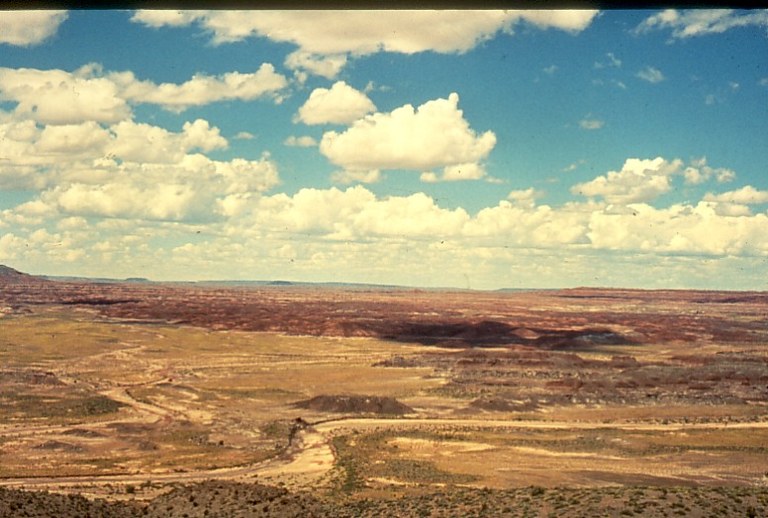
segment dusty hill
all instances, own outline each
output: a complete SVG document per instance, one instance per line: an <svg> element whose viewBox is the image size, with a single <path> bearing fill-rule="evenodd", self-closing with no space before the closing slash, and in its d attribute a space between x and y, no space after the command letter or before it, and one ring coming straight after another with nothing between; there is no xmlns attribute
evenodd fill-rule
<svg viewBox="0 0 768 518"><path fill-rule="evenodd" d="M254 517L361 518L387 516L410 517L505 516L514 517L539 516L579 517L588 516L622 517L627 516L654 518L681 516L700 518L714 516L736 516L751 517L764 516L768 503L766 488L658 488L636 487L578 488L573 489L530 487L502 491L459 487L449 487L442 491L428 488L414 488L379 499L351 499L332 501L322 495L289 492L284 489L257 484L245 484L215 481L209 481L177 488L147 503L88 500L82 496L0 489L0 518L38 517L43 518L69 518L95 516L102 518L177 517L202 518L211 516L237 518Z"/></svg>
<svg viewBox="0 0 768 518"><path fill-rule="evenodd" d="M41 282L46 282L43 279L24 273L18 271L10 267L4 265L0 265L0 285L9 284L29 284Z"/></svg>

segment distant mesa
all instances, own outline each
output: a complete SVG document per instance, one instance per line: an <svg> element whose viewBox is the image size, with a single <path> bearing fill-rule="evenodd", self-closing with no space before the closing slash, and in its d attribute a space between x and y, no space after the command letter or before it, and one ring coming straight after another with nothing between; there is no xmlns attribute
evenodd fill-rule
<svg viewBox="0 0 768 518"><path fill-rule="evenodd" d="M125 282L140 283L144 283L151 282L148 278L140 277L130 277L125 279Z"/></svg>
<svg viewBox="0 0 768 518"><path fill-rule="evenodd" d="M298 402L294 405L297 407L316 411L338 413L352 413L396 415L401 415L413 413L413 409L391 397L370 396L360 395L320 395L310 399Z"/></svg>

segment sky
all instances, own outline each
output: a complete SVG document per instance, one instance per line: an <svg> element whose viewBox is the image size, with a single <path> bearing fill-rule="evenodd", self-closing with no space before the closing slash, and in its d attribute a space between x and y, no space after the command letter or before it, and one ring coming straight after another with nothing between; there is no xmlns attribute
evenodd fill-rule
<svg viewBox="0 0 768 518"><path fill-rule="evenodd" d="M484 289L592 286L646 288L768 290L768 10L666 10L626 11L10 11L0 12L0 263L34 274L166 280L280 280Z"/></svg>

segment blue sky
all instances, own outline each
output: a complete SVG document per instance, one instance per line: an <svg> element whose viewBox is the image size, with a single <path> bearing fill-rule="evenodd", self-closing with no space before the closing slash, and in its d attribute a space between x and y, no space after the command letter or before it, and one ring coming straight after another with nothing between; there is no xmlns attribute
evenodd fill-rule
<svg viewBox="0 0 768 518"><path fill-rule="evenodd" d="M270 279L359 282L486 289L591 285L654 288L767 289L768 269L768 11L641 11L281 12L76 11L0 12L0 262L33 273L119 277L142 276L157 280Z"/></svg>

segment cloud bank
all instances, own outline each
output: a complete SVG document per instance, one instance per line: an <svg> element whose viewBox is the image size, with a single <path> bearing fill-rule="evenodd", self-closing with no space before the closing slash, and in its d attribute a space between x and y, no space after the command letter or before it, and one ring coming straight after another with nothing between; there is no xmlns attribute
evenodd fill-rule
<svg viewBox="0 0 768 518"><path fill-rule="evenodd" d="M357 57L384 51L407 54L429 51L440 53L464 53L501 32L511 33L517 23L526 22L542 29L552 28L577 33L587 28L598 12L593 10L498 11L490 10L396 11L392 10L378 11L352 10L342 11L197 11L176 12L144 10L134 13L133 21L152 27L198 25L210 34L215 44L231 43L254 37L268 38L273 41L294 44L298 49L286 59L286 66L330 78L335 77L346 63L348 56Z"/></svg>

